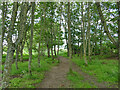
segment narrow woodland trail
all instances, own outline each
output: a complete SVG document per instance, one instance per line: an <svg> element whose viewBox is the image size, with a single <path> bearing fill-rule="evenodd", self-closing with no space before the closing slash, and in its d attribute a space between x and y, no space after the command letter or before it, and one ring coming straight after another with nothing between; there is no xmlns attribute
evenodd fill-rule
<svg viewBox="0 0 120 90"><path fill-rule="evenodd" d="M67 73L68 71L69 73L69 63L68 59L65 58L60 56L58 59L60 60L60 61L59 65L53 67L50 71L46 72L45 77L45 78L38 86L37 84L37 88L68 88L70 84L70 83L67 79L66 77Z"/></svg>
<svg viewBox="0 0 120 90"><path fill-rule="evenodd" d="M60 57L58 58L60 61L59 65L52 68L50 71L46 72L45 77L45 78L41 83L36 85L37 88L70 88L70 82L71 81L67 80L67 74L69 71L69 59L66 58L62 56L58 56ZM82 76L84 77L83 83L85 81L92 85L94 85L98 87L99 88L106 88L110 87L115 88L117 87L115 85L109 86L108 87L108 83L105 82L101 83L96 81L98 80L94 77L89 75L81 70L80 67L79 67L75 64L73 62L72 66L72 70L77 72Z"/></svg>

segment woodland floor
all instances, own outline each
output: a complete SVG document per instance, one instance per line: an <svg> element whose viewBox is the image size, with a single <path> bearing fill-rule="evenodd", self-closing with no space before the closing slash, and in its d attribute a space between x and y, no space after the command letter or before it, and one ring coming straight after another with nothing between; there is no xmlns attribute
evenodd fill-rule
<svg viewBox="0 0 120 90"><path fill-rule="evenodd" d="M59 65L55 66L49 71L46 72L45 77L41 83L35 85L35 87L40 88L71 88L71 80L70 82L67 78L67 74L69 71L70 64L69 63L69 59L66 58L62 56L59 56L58 58L60 61ZM108 87L114 88L117 86L115 85L109 86L109 83L105 82L97 82L97 79L93 76L89 75L81 70L80 67L79 67L75 64L73 62L72 66L72 70L79 73L81 77L82 75L84 78L85 79L81 81L83 82L87 82L91 85L94 85L99 88L110 88Z"/></svg>

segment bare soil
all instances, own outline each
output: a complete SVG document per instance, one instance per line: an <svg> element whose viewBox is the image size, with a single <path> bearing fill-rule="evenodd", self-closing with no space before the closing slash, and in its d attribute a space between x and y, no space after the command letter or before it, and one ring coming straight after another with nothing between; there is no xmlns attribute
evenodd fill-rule
<svg viewBox="0 0 120 90"><path fill-rule="evenodd" d="M49 71L45 73L45 78L40 84L34 85L38 88L69 88L70 84L70 80L69 82L66 77L68 72L69 72L69 62L66 58L62 57L57 58L61 61L60 62L59 65L58 65L54 67Z"/></svg>

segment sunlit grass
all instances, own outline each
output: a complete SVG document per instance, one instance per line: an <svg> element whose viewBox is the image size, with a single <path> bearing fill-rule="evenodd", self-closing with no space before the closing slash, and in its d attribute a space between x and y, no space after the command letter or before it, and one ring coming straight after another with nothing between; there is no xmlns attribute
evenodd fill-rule
<svg viewBox="0 0 120 90"><path fill-rule="evenodd" d="M41 79L44 79L44 75L45 71L51 70L50 69L51 67L57 65L58 63L58 61L54 59L53 61L52 58L49 58L46 56L43 57L42 55L40 58L40 67L38 67L38 61L36 57L38 56L36 55L34 55L32 61L31 68L32 72L32 76L29 75L28 70L28 61L24 61L24 60L28 60L29 58L29 56L28 55L24 55L23 58L23 62L18 61L18 68L19 68L17 71L15 63L12 64L11 76L10 83L9 87L12 88L35 88L34 84L39 83L43 80ZM4 65L2 65L2 69L4 69Z"/></svg>
<svg viewBox="0 0 120 90"><path fill-rule="evenodd" d="M91 60L93 61L88 61L88 66L85 66L84 64L84 60L82 60L78 57L73 57L72 61L76 64L85 72L96 77L97 77L98 82L105 82L103 81L108 82L109 82L113 84L117 84L118 82L118 61L116 60L104 60L106 59L102 60L101 60L97 58Z"/></svg>
<svg viewBox="0 0 120 90"><path fill-rule="evenodd" d="M96 88L96 86L92 84L92 85L89 83L85 81L84 80L84 76L82 76L76 72L73 71L73 72L70 73L70 71L67 75L67 79L71 81L71 87L74 88Z"/></svg>

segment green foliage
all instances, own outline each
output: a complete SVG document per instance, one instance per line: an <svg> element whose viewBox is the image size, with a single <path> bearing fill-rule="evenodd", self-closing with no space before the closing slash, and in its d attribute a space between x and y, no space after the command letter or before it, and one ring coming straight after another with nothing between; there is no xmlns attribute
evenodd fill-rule
<svg viewBox="0 0 120 90"><path fill-rule="evenodd" d="M38 66L37 57L36 59L37 55L33 56L33 58L31 68L32 72L32 76L31 77L28 73L28 61L20 62L18 62L18 67L19 69L17 70L14 62L12 65L11 76L10 84L9 87L12 88L35 88L34 84L40 83L42 80L43 78L44 80L44 75L45 73L43 72L50 70L51 67L55 65L57 65L58 61L56 60L52 60L52 58L49 58L45 56L46 57L41 56L41 63L40 61L41 66L39 68ZM28 59L29 57L28 55L24 55L23 57L24 59ZM4 70L4 65L2 67Z"/></svg>
<svg viewBox="0 0 120 90"><path fill-rule="evenodd" d="M83 71L87 73L96 77L98 78L96 79L100 82L104 82L104 81L108 82L112 84L118 83L118 61L116 60L109 60L103 59L105 60L97 58L91 60L93 61L89 62L88 66L86 67L84 64L84 60L80 60L80 58L78 57L73 57L72 61L79 66L80 66Z"/></svg>
<svg viewBox="0 0 120 90"><path fill-rule="evenodd" d="M71 84L72 88L96 88L96 86L92 85L91 85L87 82L83 81L84 79L84 77L79 74L78 73L73 71L71 74L70 71L67 75L67 79L71 81Z"/></svg>

